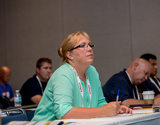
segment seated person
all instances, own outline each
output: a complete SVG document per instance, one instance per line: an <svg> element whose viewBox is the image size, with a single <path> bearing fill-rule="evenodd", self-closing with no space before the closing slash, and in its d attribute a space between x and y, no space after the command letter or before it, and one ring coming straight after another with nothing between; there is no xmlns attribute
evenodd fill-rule
<svg viewBox="0 0 160 125"><path fill-rule="evenodd" d="M41 58L37 61L36 68L36 73L33 77L28 79L23 85L20 91L20 93L22 97L22 103L23 107L25 105L40 104L39 103L41 99L45 88L50 77L52 73L52 61L50 59L46 58Z"/></svg>
<svg viewBox="0 0 160 125"><path fill-rule="evenodd" d="M156 76L157 74L158 69L157 62L157 57L155 55L147 53L148 54L143 54L140 58L146 59L151 65L151 73L147 80L141 84L139 86L138 84L138 89L143 92L143 91L147 91L152 90L155 92L155 96L159 94L160 94L160 79Z"/></svg>
<svg viewBox="0 0 160 125"><path fill-rule="evenodd" d="M136 59L131 63L127 69L128 70L124 69L124 71L122 71L112 76L106 83L103 87L102 87L105 98L107 102L111 102L116 100L116 98L118 90L120 90L119 96L119 100L125 105L128 106L132 104L144 104L144 101L139 99L141 98L140 97L138 92L137 85L140 84L146 80L147 80L148 76L150 75L151 67L150 63L147 60L139 58L137 59ZM160 97L156 97L158 98L155 98L155 104L160 104Z"/></svg>
<svg viewBox="0 0 160 125"><path fill-rule="evenodd" d="M121 102L112 102L107 104L105 100L102 92L101 85L98 74L96 70L92 65L94 56L92 48L95 46L91 44L89 36L84 32L76 32L69 35L64 41L58 51L60 57L62 57L62 61L64 64L55 71L51 77L45 90L41 101L38 106L32 121L51 121L59 119L82 119L100 117L109 116L113 116L117 115L117 112L122 113L131 113L132 110L123 105L119 106Z"/></svg>
<svg viewBox="0 0 160 125"><path fill-rule="evenodd" d="M11 101L9 102L13 102L14 101L14 97L12 88L11 87L8 83L9 79L10 81L11 74L11 70L6 66L2 66L0 69L0 96L5 96Z"/></svg>

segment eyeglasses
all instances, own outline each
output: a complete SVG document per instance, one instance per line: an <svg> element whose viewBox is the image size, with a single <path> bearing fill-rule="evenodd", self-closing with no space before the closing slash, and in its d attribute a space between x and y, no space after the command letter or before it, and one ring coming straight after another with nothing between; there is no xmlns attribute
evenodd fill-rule
<svg viewBox="0 0 160 125"><path fill-rule="evenodd" d="M75 47L70 50L73 50L79 48L83 48L87 49L89 45L91 48L95 47L95 45L93 44L83 44L85 45L80 45Z"/></svg>

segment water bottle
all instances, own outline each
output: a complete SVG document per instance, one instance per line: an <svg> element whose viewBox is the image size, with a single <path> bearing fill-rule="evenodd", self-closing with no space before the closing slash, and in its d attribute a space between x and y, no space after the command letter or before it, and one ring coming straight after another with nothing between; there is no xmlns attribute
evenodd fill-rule
<svg viewBox="0 0 160 125"><path fill-rule="evenodd" d="M14 103L15 107L17 107L21 106L21 96L19 92L19 90L16 90L14 97Z"/></svg>

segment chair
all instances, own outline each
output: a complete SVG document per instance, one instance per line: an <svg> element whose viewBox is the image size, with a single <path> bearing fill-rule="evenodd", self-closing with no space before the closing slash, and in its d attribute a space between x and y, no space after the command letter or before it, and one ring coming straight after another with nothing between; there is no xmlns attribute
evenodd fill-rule
<svg viewBox="0 0 160 125"><path fill-rule="evenodd" d="M32 105L26 105L21 107L26 113L26 115L29 121L31 121L34 115L36 109L38 105L39 104L34 104Z"/></svg>
<svg viewBox="0 0 160 125"><path fill-rule="evenodd" d="M2 113L5 113L7 115L3 117L1 117L2 121L2 125L4 125L8 123L8 122L15 121L28 121L28 119L26 115L24 110L20 108L17 108L13 109L8 109L2 110Z"/></svg>
<svg viewBox="0 0 160 125"><path fill-rule="evenodd" d="M25 113L28 119L28 121L31 121L32 117L33 119L34 113L38 105L36 104L32 105L27 105L19 107L16 108L19 108L23 109L23 110ZM15 109L15 107L9 107L6 109ZM11 112L10 115L12 115Z"/></svg>
<svg viewBox="0 0 160 125"><path fill-rule="evenodd" d="M35 111L36 110L25 110L27 118L28 118L28 121L31 121L34 115Z"/></svg>
<svg viewBox="0 0 160 125"><path fill-rule="evenodd" d="M0 107L1 109L5 109L12 106L9 100L6 96L0 96Z"/></svg>

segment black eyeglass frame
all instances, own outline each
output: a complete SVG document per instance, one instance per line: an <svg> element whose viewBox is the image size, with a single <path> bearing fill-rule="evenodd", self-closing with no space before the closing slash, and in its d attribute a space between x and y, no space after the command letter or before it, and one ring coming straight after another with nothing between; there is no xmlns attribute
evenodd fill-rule
<svg viewBox="0 0 160 125"><path fill-rule="evenodd" d="M77 46L71 49L70 51L71 51L78 48L84 48L85 45L81 45ZM96 46L93 44L89 44L87 45L91 47L92 48Z"/></svg>

